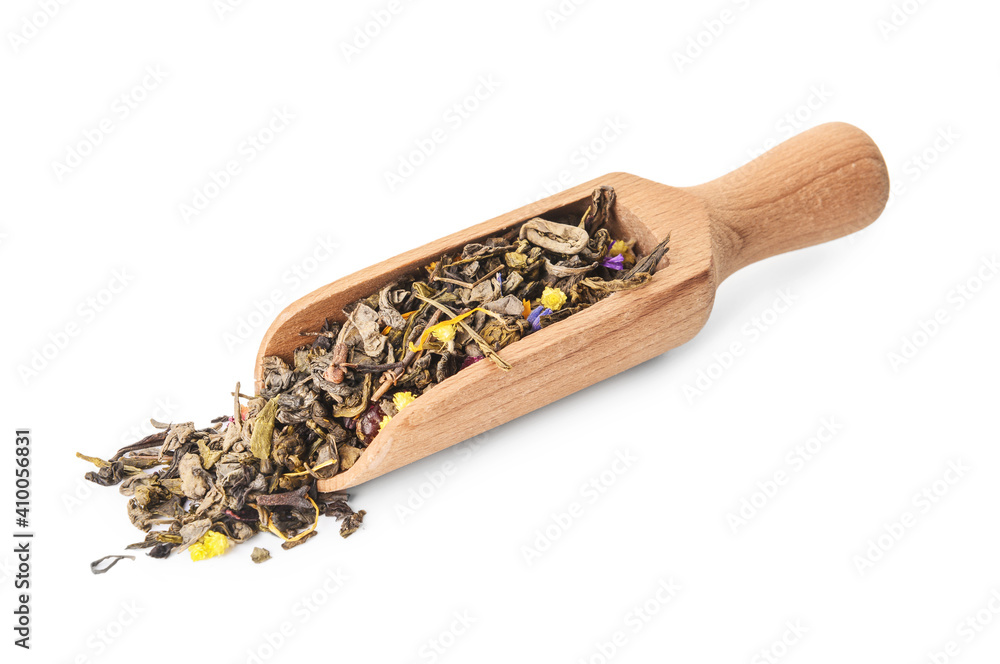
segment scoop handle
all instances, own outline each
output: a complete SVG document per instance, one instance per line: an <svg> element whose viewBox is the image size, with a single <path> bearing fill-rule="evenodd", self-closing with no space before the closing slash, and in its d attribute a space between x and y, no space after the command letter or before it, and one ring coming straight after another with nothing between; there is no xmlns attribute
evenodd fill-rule
<svg viewBox="0 0 1000 664"><path fill-rule="evenodd" d="M716 180L687 189L704 200L709 213L718 283L742 267L771 256L838 238L864 228L881 214L889 197L889 176L880 150L866 133L847 123L828 123L807 131L783 143L742 167Z"/></svg>

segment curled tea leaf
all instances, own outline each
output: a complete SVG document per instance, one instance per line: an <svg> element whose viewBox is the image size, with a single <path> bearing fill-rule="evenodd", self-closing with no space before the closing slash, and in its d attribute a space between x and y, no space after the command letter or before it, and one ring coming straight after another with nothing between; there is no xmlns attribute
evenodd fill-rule
<svg viewBox="0 0 1000 664"><path fill-rule="evenodd" d="M201 456L188 452L181 459L179 466L179 473L182 485L182 491L186 497L196 500L204 498L208 492L210 487L209 477L202 468Z"/></svg>
<svg viewBox="0 0 1000 664"><path fill-rule="evenodd" d="M92 463L99 468L105 468L111 465L109 462L104 460L97 457L86 456L81 453L77 452L76 456L81 459Z"/></svg>
<svg viewBox="0 0 1000 664"><path fill-rule="evenodd" d="M533 244L549 251L560 254L571 255L579 253L586 247L590 239L589 234L582 228L538 218L534 218L524 223L519 232L519 239L526 239Z"/></svg>
<svg viewBox="0 0 1000 664"><path fill-rule="evenodd" d="M251 451L256 458L264 460L270 456L275 419L278 407L278 400L275 396L265 405L256 418L251 439Z"/></svg>
<svg viewBox="0 0 1000 664"><path fill-rule="evenodd" d="M90 568L93 574L101 574L105 573L115 566L120 561L126 559L135 560L135 556L129 555L110 555L101 558L91 563ZM102 567L103 562L111 560L111 562Z"/></svg>
<svg viewBox="0 0 1000 664"><path fill-rule="evenodd" d="M341 471L345 471L351 468L362 454L362 450L356 447L349 445L343 445L338 448L338 451Z"/></svg>
<svg viewBox="0 0 1000 664"><path fill-rule="evenodd" d="M552 263L546 258L544 264L546 273L557 278L562 278L589 274L598 264L597 262L577 267L569 267Z"/></svg>
<svg viewBox="0 0 1000 664"><path fill-rule="evenodd" d="M285 541L282 545L282 550L289 550L298 546L299 546L318 534L316 531L311 531L304 534L301 538Z"/></svg>
<svg viewBox="0 0 1000 664"><path fill-rule="evenodd" d="M184 551L196 542L209 531L212 525L211 519L202 519L186 524L180 528L180 535L183 542L179 545L178 552Z"/></svg>
<svg viewBox="0 0 1000 664"><path fill-rule="evenodd" d="M347 538L359 529L366 513L364 509L354 513L353 513L345 518L342 523L340 533L343 538Z"/></svg>

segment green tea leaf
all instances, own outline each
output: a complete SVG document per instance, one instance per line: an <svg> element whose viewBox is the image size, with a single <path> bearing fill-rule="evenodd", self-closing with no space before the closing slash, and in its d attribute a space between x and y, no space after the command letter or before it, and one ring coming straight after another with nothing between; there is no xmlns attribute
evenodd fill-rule
<svg viewBox="0 0 1000 664"><path fill-rule="evenodd" d="M211 450L203 440L199 439L197 442L202 461L202 467L206 470L210 470L223 454L223 450Z"/></svg>
<svg viewBox="0 0 1000 664"><path fill-rule="evenodd" d="M251 450L254 456L262 461L270 456L275 419L278 408L277 397L273 397L256 416L251 441Z"/></svg>
<svg viewBox="0 0 1000 664"><path fill-rule="evenodd" d="M81 459L92 463L99 468L103 468L107 467L111 465L109 462L99 458L84 455L81 453L77 452L76 456Z"/></svg>

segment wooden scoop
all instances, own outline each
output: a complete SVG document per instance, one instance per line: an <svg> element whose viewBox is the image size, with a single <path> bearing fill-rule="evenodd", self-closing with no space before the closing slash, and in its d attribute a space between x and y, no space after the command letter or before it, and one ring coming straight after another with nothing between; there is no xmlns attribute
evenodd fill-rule
<svg viewBox="0 0 1000 664"><path fill-rule="evenodd" d="M431 389L392 418L350 470L318 483L319 491L330 492L349 488L449 447L652 358L691 339L707 321L718 285L736 270L767 257L838 238L867 226L881 214L890 192L887 169L879 149L865 133L849 124L830 123L803 133L730 174L697 187L675 188L624 173L613 173L402 254L331 283L287 306L267 331L258 354L255 373L260 388L262 358L274 354L290 361L293 350L307 341L299 332L318 330L326 318L344 321L343 307L469 243L504 232L535 216L571 211L582 216L594 188L610 184L618 194L609 228L614 238L635 238L639 253L646 254L670 233L670 248L653 278L641 288L617 293L574 315L517 341L499 353L513 368L505 373L489 361L475 363Z"/></svg>

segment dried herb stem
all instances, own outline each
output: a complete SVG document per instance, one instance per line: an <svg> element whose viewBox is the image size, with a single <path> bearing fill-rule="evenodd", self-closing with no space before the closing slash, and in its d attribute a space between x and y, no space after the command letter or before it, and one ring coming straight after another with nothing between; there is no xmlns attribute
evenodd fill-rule
<svg viewBox="0 0 1000 664"><path fill-rule="evenodd" d="M503 371L509 371L512 367L495 352L486 340L481 337L474 329L463 320L458 323L470 336L477 344L484 355L490 359ZM454 317L456 316L455 312L446 306L434 300L415 294L417 298L425 302Z"/></svg>
<svg viewBox="0 0 1000 664"><path fill-rule="evenodd" d="M435 276L432 279L432 281L449 283L457 286L467 288L471 288L475 287L472 284L447 277Z"/></svg>
<svg viewBox="0 0 1000 664"><path fill-rule="evenodd" d="M444 269L456 266L467 264L472 262L494 257L499 256L515 248L518 245L508 245L506 246L498 247L489 252L483 254L472 256L458 260L448 264L441 266Z"/></svg>
<svg viewBox="0 0 1000 664"><path fill-rule="evenodd" d="M135 443L121 448L108 460L112 463L116 461L128 452L138 451L161 446L167 435L167 431L161 431L150 435Z"/></svg>
<svg viewBox="0 0 1000 664"><path fill-rule="evenodd" d="M403 361L399 361L394 363L382 364L366 364L344 363L339 366L361 373L378 373L405 367Z"/></svg>
<svg viewBox="0 0 1000 664"><path fill-rule="evenodd" d="M386 372L382 375L380 386L372 396L372 401L376 402L384 396L395 384L399 378L418 356L421 352L415 352L407 348L400 367ZM412 337L415 335L420 336L422 330L437 323L442 313L439 309L433 313L424 326L415 326L408 337ZM426 301L422 296L416 294L417 297Z"/></svg>
<svg viewBox="0 0 1000 664"><path fill-rule="evenodd" d="M502 264L482 277L472 284L471 288L474 288L487 280L491 278L502 270L506 266Z"/></svg>
<svg viewBox="0 0 1000 664"><path fill-rule="evenodd" d="M309 488L308 486L304 486L292 491L273 494L267 494L258 496L256 500L258 505L270 507L281 507L308 508L311 503L308 499L307 493Z"/></svg>

